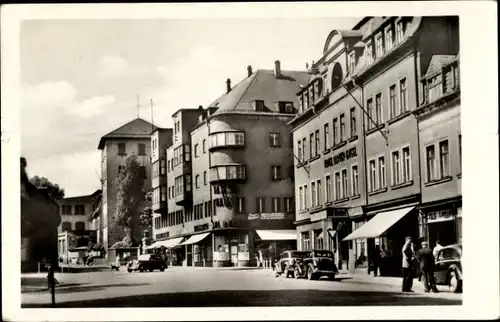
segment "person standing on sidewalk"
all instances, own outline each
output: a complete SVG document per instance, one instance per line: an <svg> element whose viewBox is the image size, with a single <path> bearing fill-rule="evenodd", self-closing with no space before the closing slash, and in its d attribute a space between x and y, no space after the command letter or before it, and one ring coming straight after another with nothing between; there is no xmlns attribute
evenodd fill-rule
<svg viewBox="0 0 500 322"><path fill-rule="evenodd" d="M403 275L402 288L402 292L412 292L413 277L412 270L412 264L413 258L415 258L414 253L412 249L412 237L406 237L404 245L402 249L402 265Z"/></svg>
<svg viewBox="0 0 500 322"><path fill-rule="evenodd" d="M429 292L431 290L436 293L438 292L435 282L434 274L434 270L435 260L432 251L428 248L428 244L425 240L422 243L422 248L418 252L420 260L420 268L422 276L422 284L423 282L425 292Z"/></svg>
<svg viewBox="0 0 500 322"><path fill-rule="evenodd" d="M440 242L441 241L437 240L436 243L435 247L434 247L432 252L435 259L436 257L437 259L437 256L439 252L443 247Z"/></svg>
<svg viewBox="0 0 500 322"><path fill-rule="evenodd" d="M374 247L376 248L371 252L369 261L371 265L374 275L374 277L378 276L378 273L380 265L381 257L381 252L380 247L378 244Z"/></svg>

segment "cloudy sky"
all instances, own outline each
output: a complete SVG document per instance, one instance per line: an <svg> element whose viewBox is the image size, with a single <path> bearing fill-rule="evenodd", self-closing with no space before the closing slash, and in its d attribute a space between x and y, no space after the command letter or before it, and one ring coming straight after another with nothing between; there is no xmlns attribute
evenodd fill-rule
<svg viewBox="0 0 500 322"><path fill-rule="evenodd" d="M137 93L140 97L140 117L150 121L150 98L154 103L154 124L171 128L171 114L179 108L195 108L201 105L205 107L224 92L226 79L231 78L234 84L246 77L248 64L255 69L272 69L274 60L280 60L284 70L305 70L305 63L320 58L326 38L331 30L352 28L359 18L313 18L307 19L192 19L96 20L28 20L21 24L22 106L21 113L22 153L28 160L29 176L42 175L64 188L67 196L88 194L99 188L100 152L97 148L100 137L137 116Z"/></svg>

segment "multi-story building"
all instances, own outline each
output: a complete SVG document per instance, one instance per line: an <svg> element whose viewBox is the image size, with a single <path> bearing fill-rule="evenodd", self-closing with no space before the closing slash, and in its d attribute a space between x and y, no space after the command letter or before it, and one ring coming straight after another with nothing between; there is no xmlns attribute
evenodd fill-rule
<svg viewBox="0 0 500 322"><path fill-rule="evenodd" d="M274 249L287 243L294 247L296 235L293 224L293 161L290 121L295 115L297 107L296 92L300 91L300 85L307 84L308 76L306 72L282 71L278 60L273 70L259 70L255 73L248 67L248 76L233 88L227 79L227 91L205 109L181 109L174 114L174 135L173 144L167 148L167 194L168 212L167 217L155 220L155 240L168 239L162 244L172 249L172 261L188 266L213 265L217 266L236 265L243 266L255 264L255 253L258 248Z"/></svg>
<svg viewBox="0 0 500 322"><path fill-rule="evenodd" d="M166 148L172 144L173 136L172 129L166 128L157 128L152 132L151 139L151 155L152 173L151 177L152 187L151 185L152 193L152 209L155 214L153 217L153 221L160 217L162 213L164 216L167 212L167 175L166 168L167 164L166 155Z"/></svg>
<svg viewBox="0 0 500 322"><path fill-rule="evenodd" d="M66 231L77 231L94 230L92 227L92 215L95 209L94 203L96 198L102 193L98 190L89 195L71 197L58 200L58 203L60 207L61 220L61 224L58 228L59 233Z"/></svg>
<svg viewBox="0 0 500 322"><path fill-rule="evenodd" d="M102 207L101 211L102 245L106 250L118 241L122 240L126 235L122 228L112 224L117 200L118 184L117 179L124 166L126 158L131 155L136 155L145 179L144 187L145 191L151 188L151 134L155 127L150 123L140 118L136 118L102 137L98 145L98 149L101 150ZM142 231L135 231L134 238L139 242L142 237Z"/></svg>
<svg viewBox="0 0 500 322"><path fill-rule="evenodd" d="M406 236L417 237L423 233L419 229L419 206L421 199L419 141L417 119L412 113L418 106L424 91L421 83L434 55L456 55L458 51L458 17L365 17L349 31L335 31L329 34L321 60L312 66L312 77L307 89L298 94L303 100L303 115L296 118L294 137L296 144L301 140L301 145L295 149L302 161L296 161L296 193L299 199L302 192L304 202L297 207L297 219L299 234L304 229L302 248L327 246L320 241L315 243L314 231L329 230L334 242L339 240L334 237L353 230L351 234L343 238L347 246L341 246L339 259L345 260L345 250L349 248L349 268L366 267L368 254L377 243L385 247L396 263L400 254L400 248ZM322 157L316 150L328 143L333 159L325 158L324 162L314 161ZM327 217L347 219L341 208L346 209L350 227L345 228ZM360 138L349 141L349 130L355 124L359 125ZM359 199L354 198L353 187L357 181L359 185ZM333 190L333 206L328 205L328 196ZM326 209L326 221L324 225L308 223L325 219ZM321 86L321 79L329 86L326 91ZM321 172L320 168L326 166L333 168ZM306 227L301 229L301 222L306 222ZM356 121L351 121L351 111ZM333 188L329 182L333 176ZM322 90L330 95L321 94ZM305 149L307 157L303 156ZM344 193L350 189L350 194Z"/></svg>
<svg viewBox="0 0 500 322"><path fill-rule="evenodd" d="M422 97L420 107L413 112L417 115L419 130L422 201L420 222L422 229L423 235L433 246L438 239L444 245L461 242L462 234L462 220L461 216L462 202L462 141L461 130L459 62L459 57L452 55L434 55L423 79L424 96Z"/></svg>

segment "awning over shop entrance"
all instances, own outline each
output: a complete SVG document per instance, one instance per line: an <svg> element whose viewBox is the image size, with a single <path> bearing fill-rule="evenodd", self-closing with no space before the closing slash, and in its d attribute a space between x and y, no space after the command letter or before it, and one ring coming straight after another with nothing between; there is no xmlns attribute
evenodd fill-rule
<svg viewBox="0 0 500 322"><path fill-rule="evenodd" d="M154 249L160 247L160 243L159 245L160 242L156 241L158 242L155 242L152 244L146 247L146 249Z"/></svg>
<svg viewBox="0 0 500 322"><path fill-rule="evenodd" d="M165 246L163 247L170 248L174 248L180 244L183 239L183 237L177 237L179 238L175 238L157 242L159 243L158 247Z"/></svg>
<svg viewBox="0 0 500 322"><path fill-rule="evenodd" d="M342 240L344 241L367 238L374 238L380 236L412 210L416 207L413 206L400 209L378 213L375 217L370 220L365 224Z"/></svg>
<svg viewBox="0 0 500 322"><path fill-rule="evenodd" d="M297 234L296 230L256 230L256 232L262 240L296 240L297 238Z"/></svg>
<svg viewBox="0 0 500 322"><path fill-rule="evenodd" d="M193 235L188 238L187 240L180 244L178 245L188 245L197 243L201 241L209 235L211 233L203 233L201 234Z"/></svg>

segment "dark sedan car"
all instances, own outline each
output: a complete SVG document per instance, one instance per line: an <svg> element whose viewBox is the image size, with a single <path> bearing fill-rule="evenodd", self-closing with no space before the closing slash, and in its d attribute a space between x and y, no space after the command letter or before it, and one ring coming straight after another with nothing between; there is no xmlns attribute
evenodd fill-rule
<svg viewBox="0 0 500 322"><path fill-rule="evenodd" d="M462 252L462 244L455 244L453 245L445 246L439 251L437 256L435 260L435 274L436 284L441 285L448 285L452 292L461 292L463 283L463 275L461 262Z"/></svg>
<svg viewBox="0 0 500 322"><path fill-rule="evenodd" d="M161 256L156 254L145 254L139 256L138 260L135 260L128 263L127 268L128 272L137 271L143 272L148 270L151 272L157 269L163 272L167 267L167 265Z"/></svg>
<svg viewBox="0 0 500 322"><path fill-rule="evenodd" d="M296 278L307 277L309 280L318 279L323 276L327 276L331 279L335 279L335 276L339 274L338 269L334 262L334 257L332 252L328 250L312 250L308 252L308 256L302 260L296 265L296 269L294 273Z"/></svg>
<svg viewBox="0 0 500 322"><path fill-rule="evenodd" d="M273 268L275 271L277 277L283 274L286 277L293 276L296 261L299 259L302 259L308 256L308 252L299 251L295 250L289 250L291 251L286 251L282 253L279 260L275 264Z"/></svg>

